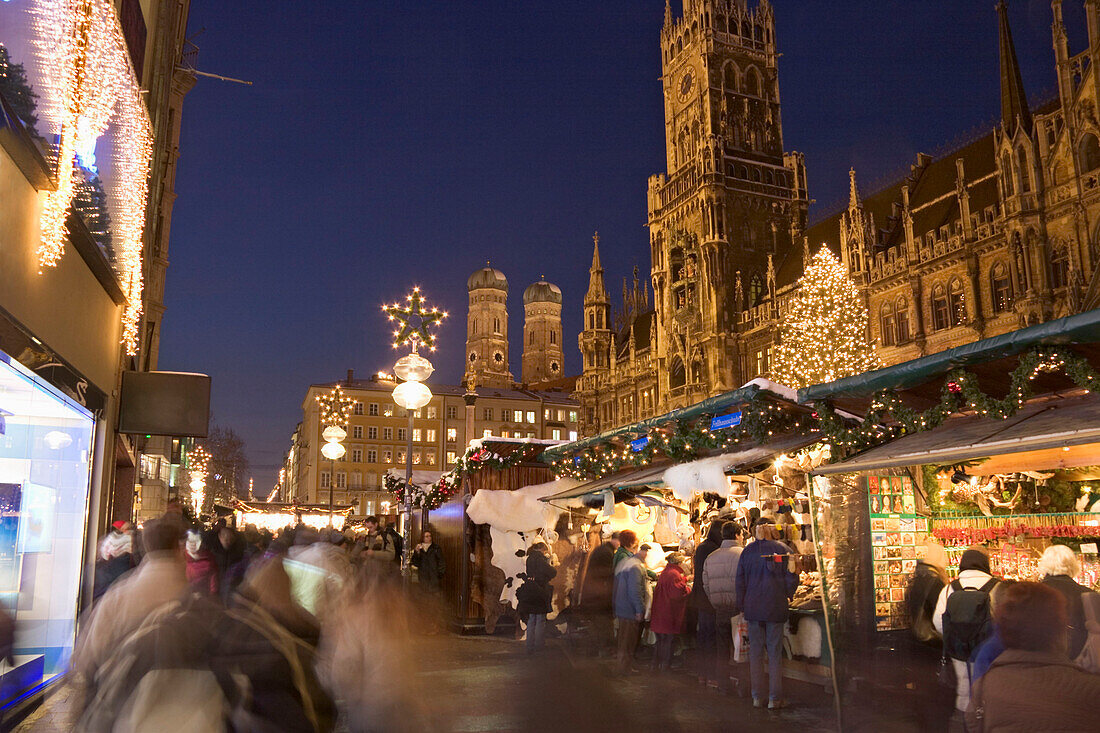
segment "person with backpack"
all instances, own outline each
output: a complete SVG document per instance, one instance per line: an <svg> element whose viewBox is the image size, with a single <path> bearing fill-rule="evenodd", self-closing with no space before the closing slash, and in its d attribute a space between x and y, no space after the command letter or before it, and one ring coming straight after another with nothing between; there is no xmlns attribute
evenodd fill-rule
<svg viewBox="0 0 1100 733"><path fill-rule="evenodd" d="M991 592L999 581L991 573L988 554L980 548L972 548L965 551L960 558L959 575L940 591L933 617L933 625L943 638L944 656L952 661L956 679L955 709L965 713L970 703L971 655L993 632L991 608Z"/></svg>

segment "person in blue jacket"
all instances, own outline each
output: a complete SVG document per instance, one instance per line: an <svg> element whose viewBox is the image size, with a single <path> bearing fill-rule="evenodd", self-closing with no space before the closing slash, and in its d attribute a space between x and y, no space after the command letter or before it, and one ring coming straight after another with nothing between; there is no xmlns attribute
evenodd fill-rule
<svg viewBox="0 0 1100 733"><path fill-rule="evenodd" d="M742 550L737 568L735 585L738 607L743 613L748 626L750 649L751 690L754 707L763 707L764 675L763 658L766 644L768 659L768 708L772 710L784 707L782 695L782 648L783 628L789 616L788 603L798 586L798 575L788 570L790 547L776 541L778 534L773 518L762 518L754 525L757 539Z"/></svg>

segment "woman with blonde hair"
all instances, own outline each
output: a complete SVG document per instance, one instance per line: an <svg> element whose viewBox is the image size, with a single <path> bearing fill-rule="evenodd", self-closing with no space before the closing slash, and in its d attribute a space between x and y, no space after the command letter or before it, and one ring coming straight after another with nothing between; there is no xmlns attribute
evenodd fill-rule
<svg viewBox="0 0 1100 733"><path fill-rule="evenodd" d="M1080 564L1073 550L1065 545L1051 545L1042 554L1039 564L1039 573L1042 583L1056 590L1065 598L1068 623L1068 644L1067 653L1070 660L1076 659L1083 649L1087 635L1082 596L1093 591L1079 584L1073 579L1080 571Z"/></svg>

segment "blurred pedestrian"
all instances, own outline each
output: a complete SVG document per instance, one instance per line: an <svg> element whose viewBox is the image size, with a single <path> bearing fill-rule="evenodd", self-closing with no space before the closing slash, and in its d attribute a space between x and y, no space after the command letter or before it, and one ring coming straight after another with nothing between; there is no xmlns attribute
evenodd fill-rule
<svg viewBox="0 0 1100 733"><path fill-rule="evenodd" d="M1100 696L1100 676L1078 669L1067 657L1067 618L1065 598L1055 589L1042 583L1018 582L999 592L994 613L997 628L1005 648L982 677L975 681L966 716L968 730L977 733L1038 730L1091 731L1098 728L1096 706Z"/></svg>
<svg viewBox="0 0 1100 733"><path fill-rule="evenodd" d="M602 654L608 651L612 642L612 617L613 557L616 547L609 541L603 542L601 533L597 527L588 533L589 553L582 567L582 575L577 602L580 616L589 632L593 643L593 651L597 654Z"/></svg>
<svg viewBox="0 0 1100 733"><path fill-rule="evenodd" d="M630 671L638 644L645 615L645 576L642 562L633 554L638 548L638 538L632 530L622 530L620 534L620 549L626 549L627 555L615 568L613 578L613 594L614 612L618 623L617 642L618 671L625 674Z"/></svg>
<svg viewBox="0 0 1100 733"><path fill-rule="evenodd" d="M925 546L924 556L917 559L916 565L906 590L905 599L911 625L910 629L913 636L920 642L939 645L941 638L933 623L933 617L938 598L948 579L946 571L947 557L943 546L931 539Z"/></svg>
<svg viewBox="0 0 1100 733"><path fill-rule="evenodd" d="M763 707L764 681L765 674L764 665L765 646L768 659L768 709L784 708L782 672L783 665L782 652L783 631L789 616L789 601L797 588L799 576L788 569L789 548L776 540L777 534L773 518L762 516L755 524L756 540L745 547L738 560L735 581L736 603L749 627L751 690L754 707Z"/></svg>
<svg viewBox="0 0 1100 733"><path fill-rule="evenodd" d="M113 523L109 532L99 543L93 586L93 601L98 600L111 586L116 581L135 566L133 548L132 525L126 521L120 520Z"/></svg>
<svg viewBox="0 0 1100 733"><path fill-rule="evenodd" d="M697 675L700 683L718 685L714 678L715 670L716 619L714 608L710 601L704 588L703 575L705 563L710 554L721 546L724 520L716 519L711 522L704 540L696 548L692 563L693 581L690 605L696 612L696 636L695 640L697 669Z"/></svg>
<svg viewBox="0 0 1100 733"><path fill-rule="evenodd" d="M660 671L670 670L674 642L683 629L687 600L691 591L685 571L682 567L683 557L679 552L671 552L665 558L666 564L658 578L653 597L650 626L657 638L654 663L654 668Z"/></svg>
<svg viewBox="0 0 1100 733"><path fill-rule="evenodd" d="M1070 660L1076 660L1082 652L1088 633L1086 626L1083 595L1095 592L1073 580L1080 572L1080 563L1072 549L1064 545L1052 545L1044 550L1039 563L1039 571L1041 582L1059 592L1065 598L1068 623L1067 653Z"/></svg>
<svg viewBox="0 0 1100 733"><path fill-rule="evenodd" d="M185 545L186 557L186 573L188 581L195 590L205 594L217 597L219 588L218 568L212 546L216 541L216 536L208 533L201 533L196 530L188 530L186 537Z"/></svg>
<svg viewBox="0 0 1100 733"><path fill-rule="evenodd" d="M740 625L740 610L737 604L736 583L737 566L743 549L740 542L741 528L737 522L729 521L721 527L722 545L707 557L703 569L703 579L706 595L714 609L716 637L715 674L720 691L729 692L736 682L731 676L731 652L733 636Z"/></svg>
<svg viewBox="0 0 1100 733"><path fill-rule="evenodd" d="M422 533L422 542L418 544L411 557L411 565L416 569L421 590L429 593L438 594L442 592L442 582L445 572L445 562L442 550L439 545L433 542L433 536L431 530L427 530Z"/></svg>
<svg viewBox="0 0 1100 733"><path fill-rule="evenodd" d="M549 547L543 542L536 542L528 548L523 584L517 590L517 615L526 619L527 629L526 650L528 654L544 649L547 619L547 615L552 611L552 598L553 590L550 582L558 573L551 564Z"/></svg>
<svg viewBox="0 0 1100 733"><path fill-rule="evenodd" d="M940 591L933 617L934 628L942 635L945 656L951 659L956 679L956 710L965 712L969 704L971 670L970 661L972 655L993 632L990 595L998 580L991 575L988 555L980 548L970 548L960 556L959 575Z"/></svg>

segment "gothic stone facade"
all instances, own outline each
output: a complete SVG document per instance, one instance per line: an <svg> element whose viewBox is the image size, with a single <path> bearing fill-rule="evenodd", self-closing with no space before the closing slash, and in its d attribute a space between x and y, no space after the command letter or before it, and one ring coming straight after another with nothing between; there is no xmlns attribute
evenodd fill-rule
<svg viewBox="0 0 1100 733"><path fill-rule="evenodd" d="M864 198L851 171L848 206L807 228L805 172L800 154L782 152L773 19L768 0L749 10L743 0L686 0L684 18L674 20L668 10L662 35L668 173L651 177L649 195L653 309L628 308L621 329L591 329L589 309L601 308L595 261L581 342L585 360L578 393L586 435L689 404L768 374L778 325L788 307L811 250L826 245L843 260L862 293L871 316L871 336L888 365L1093 307L1100 301L1097 265L1100 230L1100 126L1096 105L1100 66L1088 62L1100 47L1100 2L1086 0L1089 47L1073 55L1068 48L1059 0L1052 2L1054 60L1058 73L1058 97L1033 108L1026 101L1004 3L997 5L1000 40L1001 122L993 131L937 159L921 154L905 178ZM596 347L622 344L602 360Z"/></svg>

